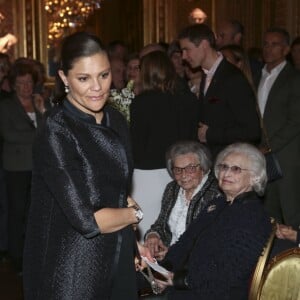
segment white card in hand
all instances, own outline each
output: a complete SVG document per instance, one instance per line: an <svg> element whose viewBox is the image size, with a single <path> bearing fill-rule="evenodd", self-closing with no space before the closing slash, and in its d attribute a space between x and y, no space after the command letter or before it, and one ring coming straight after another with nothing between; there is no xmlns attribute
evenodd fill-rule
<svg viewBox="0 0 300 300"><path fill-rule="evenodd" d="M159 265L155 259L154 258L154 262L149 261L147 257L141 256L143 260L144 261L154 270L159 273L163 275L168 275L169 271L167 270L163 267Z"/></svg>

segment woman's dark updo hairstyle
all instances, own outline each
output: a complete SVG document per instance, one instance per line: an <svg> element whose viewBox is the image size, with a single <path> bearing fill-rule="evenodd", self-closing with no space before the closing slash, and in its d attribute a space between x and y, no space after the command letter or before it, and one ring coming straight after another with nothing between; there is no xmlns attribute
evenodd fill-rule
<svg viewBox="0 0 300 300"><path fill-rule="evenodd" d="M61 50L60 55L60 65L59 69L63 71L67 77L69 71L73 68L74 63L79 59L83 57L88 57L98 53L103 53L107 54L104 44L101 41L97 36L90 34L86 32L76 32L64 38L62 42ZM56 76L55 93L53 101L57 103L62 101L65 97L64 85L58 74Z"/></svg>

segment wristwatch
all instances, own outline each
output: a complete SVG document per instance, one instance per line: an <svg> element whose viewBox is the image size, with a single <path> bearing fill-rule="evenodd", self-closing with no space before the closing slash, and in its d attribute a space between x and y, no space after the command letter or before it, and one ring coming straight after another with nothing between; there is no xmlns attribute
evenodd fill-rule
<svg viewBox="0 0 300 300"><path fill-rule="evenodd" d="M129 207L132 207L135 211L135 216L138 224L143 218L143 214L144 216L143 212L139 206L135 205Z"/></svg>

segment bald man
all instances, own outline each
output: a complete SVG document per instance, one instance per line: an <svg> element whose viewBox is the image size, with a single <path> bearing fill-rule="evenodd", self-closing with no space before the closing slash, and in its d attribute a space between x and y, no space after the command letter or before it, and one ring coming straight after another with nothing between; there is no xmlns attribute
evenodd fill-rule
<svg viewBox="0 0 300 300"><path fill-rule="evenodd" d="M205 22L207 18L207 16L204 11L199 8L194 8L191 12L189 16L189 20L190 24L201 24Z"/></svg>

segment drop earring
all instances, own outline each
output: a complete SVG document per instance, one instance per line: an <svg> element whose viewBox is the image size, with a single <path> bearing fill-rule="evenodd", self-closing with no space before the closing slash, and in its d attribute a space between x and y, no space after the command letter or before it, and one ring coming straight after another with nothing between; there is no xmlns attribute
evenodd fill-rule
<svg viewBox="0 0 300 300"><path fill-rule="evenodd" d="M67 85L65 85L65 93L68 94L70 90L69 91L69 86Z"/></svg>

